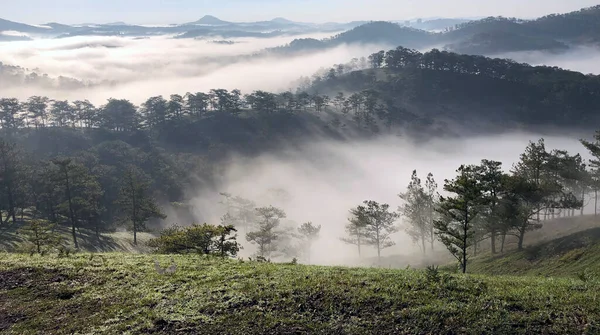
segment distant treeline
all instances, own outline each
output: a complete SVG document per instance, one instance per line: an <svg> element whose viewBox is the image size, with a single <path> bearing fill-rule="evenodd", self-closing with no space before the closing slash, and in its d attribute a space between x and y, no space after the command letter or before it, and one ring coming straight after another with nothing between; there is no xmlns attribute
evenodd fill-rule
<svg viewBox="0 0 600 335"><path fill-rule="evenodd" d="M368 60L371 70L351 72L347 75L339 75L344 69L339 66L316 74L309 84L302 88L310 92L351 92L371 90L389 112L399 108L406 115L417 115L424 119L433 120L445 117L461 120L496 121L512 122L525 126L534 125L587 126L600 120L596 110L600 102L600 76L576 72L548 66L533 66L508 59L489 58L481 56L463 55L435 49L424 53L402 47L387 51L380 51L369 56Z"/></svg>

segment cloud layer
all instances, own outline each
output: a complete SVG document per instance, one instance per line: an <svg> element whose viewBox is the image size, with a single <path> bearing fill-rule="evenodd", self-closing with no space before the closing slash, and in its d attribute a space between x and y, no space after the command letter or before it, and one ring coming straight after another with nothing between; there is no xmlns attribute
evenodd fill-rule
<svg viewBox="0 0 600 335"><path fill-rule="evenodd" d="M344 227L347 222L348 210L366 200L373 200L390 205L394 211L402 203L397 194L406 190L412 171L416 169L422 180L430 171L434 174L442 194L443 179L452 179L456 175L455 170L462 164L479 164L482 158L503 161L505 171L509 171L530 140L535 141L542 136L537 134L510 133L504 135L458 139L437 139L424 143L415 143L405 138L391 136L368 141L342 143L316 140L306 143L297 150L280 153L268 153L255 158L233 158L222 177L222 188L217 190L193 190L197 193L192 202L199 222L218 222L220 216L224 214L224 208L216 205L220 198L219 193L224 191L257 201L260 206L274 205L283 208L291 219L298 223L310 221L322 225L321 239L316 243L311 258L316 264L356 264L358 255L355 247L344 244L338 239L344 236ZM568 136L546 136L547 150L565 149L572 153L580 152L584 157L588 156L577 139L590 134L572 134ZM396 246L385 250L384 255L419 255L418 248L403 231L393 236ZM265 190L278 189L284 190L288 197L265 197ZM254 247L247 244L243 254L247 256L254 252ZM367 247L364 257L375 256L374 250ZM421 261L419 257L415 257L414 262ZM242 233L241 240L245 240Z"/></svg>
<svg viewBox="0 0 600 335"><path fill-rule="evenodd" d="M88 99L99 104L110 97L127 98L138 104L152 95L207 91L213 88L240 89L245 92L260 89L274 91L290 89L291 82L304 75L310 75L321 68L348 61L352 58L364 56L387 46L342 46L326 51L295 57L279 57L271 56L250 58L245 57L267 48L286 44L295 38L309 37L324 38L331 34L318 34L307 36L282 37L265 39L248 38L230 39L236 43L231 45L215 44L210 41L161 37L142 39L133 39L113 37L81 37L0 44L1 62L31 69L38 68L52 77L64 76L92 82L115 81L116 85L103 85L85 90L40 92L38 87L17 87L0 92L1 95L25 98L31 95L45 94L58 99Z"/></svg>

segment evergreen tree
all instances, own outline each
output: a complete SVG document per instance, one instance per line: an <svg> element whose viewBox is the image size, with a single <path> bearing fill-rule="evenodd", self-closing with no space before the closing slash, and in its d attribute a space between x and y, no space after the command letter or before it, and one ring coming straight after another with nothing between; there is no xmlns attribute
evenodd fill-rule
<svg viewBox="0 0 600 335"><path fill-rule="evenodd" d="M389 204L380 204L374 201L363 201L364 206L358 206L357 208L360 213L360 216L366 218L366 225L364 229L367 244L372 245L376 248L378 257L378 263L380 263L381 257L381 250L395 245L395 242L389 237L394 233L398 232L398 228L395 223L399 216L398 214L389 210Z"/></svg>
<svg viewBox="0 0 600 335"><path fill-rule="evenodd" d="M468 258L468 248L473 244L475 231L474 230L473 222L479 213L481 205L482 193L476 167L463 165L457 170L458 175L454 180L445 180L444 190L455 195L452 197L440 197L439 211L441 218L435 221L435 227L438 238L458 261L463 273L466 273Z"/></svg>
<svg viewBox="0 0 600 335"><path fill-rule="evenodd" d="M302 224L298 229L298 231L302 237L303 241L305 244L306 252L307 257L309 265L310 264L310 260L312 245L319 237L319 234L321 229L321 225L316 226L312 222L308 222Z"/></svg>
<svg viewBox="0 0 600 335"><path fill-rule="evenodd" d="M407 223L406 231L413 240L413 242L417 242L421 244L423 254L426 254L426 241L431 240L431 235L432 223L429 219L428 205L428 195L422 185L421 180L417 175L416 169L412 174L410 182L405 193L399 194L399 197L404 201L403 205L399 207L399 212Z"/></svg>
<svg viewBox="0 0 600 335"><path fill-rule="evenodd" d="M39 254L44 254L51 248L57 245L60 240L60 236L54 232L54 226L45 220L37 219L28 220L28 223L20 229L20 233L24 238L25 240L33 245L35 251Z"/></svg>
<svg viewBox="0 0 600 335"><path fill-rule="evenodd" d="M346 225L345 229L347 236L340 239L342 241L348 244L356 245L358 249L358 254L361 258L361 247L368 244L366 236L366 227L368 223L367 218L363 210L359 206L350 210L351 217L347 219L350 222Z"/></svg>
<svg viewBox="0 0 600 335"><path fill-rule="evenodd" d="M156 202L151 196L148 183L142 175L142 173L132 166L127 168L121 184L121 188L117 203L121 211L121 221L130 225L133 231L134 237L134 245L137 245L137 233L146 229L146 225L149 220L155 218L163 219L167 217L161 211Z"/></svg>
<svg viewBox="0 0 600 335"><path fill-rule="evenodd" d="M257 226L257 230L246 233L246 238L248 242L258 245L258 255L265 258L270 258L273 252L277 251L277 242L281 234L282 233L276 229L279 227L281 219L286 218L286 215L284 211L278 208L271 206L267 207L256 208Z"/></svg>

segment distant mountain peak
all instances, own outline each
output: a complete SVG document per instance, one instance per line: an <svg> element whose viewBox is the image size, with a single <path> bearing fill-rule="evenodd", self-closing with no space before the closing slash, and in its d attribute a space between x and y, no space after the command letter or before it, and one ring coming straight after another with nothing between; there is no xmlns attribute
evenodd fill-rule
<svg viewBox="0 0 600 335"><path fill-rule="evenodd" d="M294 22L285 18L281 17L277 17L273 19L272 18L271 22L280 23L294 23Z"/></svg>
<svg viewBox="0 0 600 335"><path fill-rule="evenodd" d="M210 15L206 15L197 21L193 23L197 24L216 25L220 25L229 24L229 22L221 20L218 18L214 16Z"/></svg>

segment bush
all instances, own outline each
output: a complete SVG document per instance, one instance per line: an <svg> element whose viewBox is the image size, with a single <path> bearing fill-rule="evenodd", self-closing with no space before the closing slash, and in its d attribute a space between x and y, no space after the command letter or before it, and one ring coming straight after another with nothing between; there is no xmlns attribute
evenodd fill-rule
<svg viewBox="0 0 600 335"><path fill-rule="evenodd" d="M148 242L148 246L154 249L156 253L170 254L174 253L179 254L196 253L210 255L218 255L222 257L235 257L240 249L240 245L236 241L237 235L234 234L238 231L232 226L217 226L205 224L201 225L195 224L188 227L183 227L175 225L162 231L160 237L153 239Z"/></svg>
<svg viewBox="0 0 600 335"><path fill-rule="evenodd" d="M59 245L60 241L60 236L53 231L54 226L45 220L33 219L19 230L20 234L24 236L24 240L28 243L28 249L31 255L36 253L44 255L50 251L50 250Z"/></svg>

